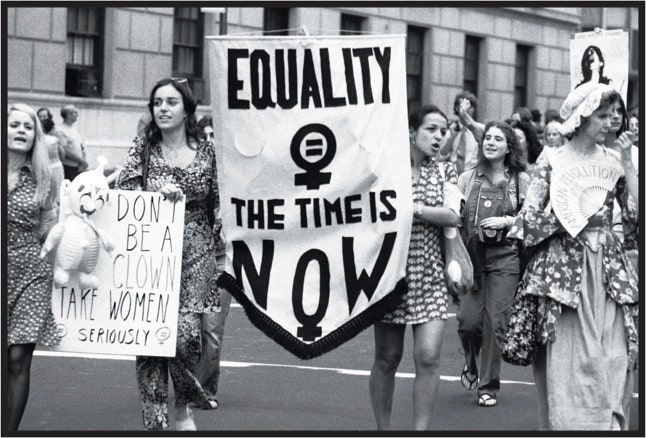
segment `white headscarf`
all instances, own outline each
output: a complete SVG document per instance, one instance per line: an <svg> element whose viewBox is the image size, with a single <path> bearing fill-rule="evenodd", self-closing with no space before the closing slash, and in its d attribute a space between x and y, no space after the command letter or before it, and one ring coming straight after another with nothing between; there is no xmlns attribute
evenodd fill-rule
<svg viewBox="0 0 646 438"><path fill-rule="evenodd" d="M559 130L562 135L570 135L576 128L580 126L582 117L588 117L598 108L604 94L614 91L614 88L605 84L588 82L579 86L570 92L560 109L560 117L565 120Z"/></svg>

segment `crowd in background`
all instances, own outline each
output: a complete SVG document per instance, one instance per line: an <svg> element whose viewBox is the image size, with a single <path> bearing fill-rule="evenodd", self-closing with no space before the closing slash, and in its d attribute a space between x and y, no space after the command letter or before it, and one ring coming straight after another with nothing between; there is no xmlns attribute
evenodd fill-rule
<svg viewBox="0 0 646 438"><path fill-rule="evenodd" d="M539 396L539 424L542 429L626 429L636 350L637 261L638 162L639 126L637 110L628 111L620 95L607 84L587 82L570 92L561 109L511 109L508 120L477 122L478 98L470 92L459 93L450 112L429 104L409 114L409 144L400 146L410 150L414 214L406 277L408 289L400 304L374 325L375 358L369 381L369 393L378 429L389 429L396 369L402 358L406 325L413 325L415 374L413 393L415 429L429 429L439 383L438 368L449 300L459 301L457 342L461 344L466 362L459 372L462 387L475 391L478 405L492 408L499 402L501 358L500 339L505 330L515 296L535 295L540 309L542 349L533 367ZM161 79L151 91L148 109L138 122L137 136L123 163L115 163L106 175L115 189L157 191L174 202L187 197L176 357L170 358L139 356L136 361L136 379L141 397L143 426L150 431L168 428L168 374L175 388L174 412L177 430L196 430L191 408L217 409L219 362L231 295L214 285L224 261L213 132L219 128L209 115L197 121L196 102L186 78ZM51 266L39 256L41 243L57 217L58 188L64 178L70 180L88 168L84 140L75 126L80 112L71 104L60 109L64 124L55 127L50 110L15 104L8 111L8 261L9 430L17 430L27 402L31 360L36 344L53 345L58 343L50 304L52 283ZM548 203L551 173L565 164L590 159L615 163L623 172L607 199L576 238L566 232ZM474 287L464 295L454 297L444 280L440 233L444 226L459 226L474 269Z"/></svg>

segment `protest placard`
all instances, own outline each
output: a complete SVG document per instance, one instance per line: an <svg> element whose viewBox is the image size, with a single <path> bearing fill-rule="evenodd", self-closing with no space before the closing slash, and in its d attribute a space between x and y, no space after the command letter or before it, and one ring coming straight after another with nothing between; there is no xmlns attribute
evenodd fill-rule
<svg viewBox="0 0 646 438"><path fill-rule="evenodd" d="M574 38L570 40L570 64L571 90L586 82L596 82L608 84L621 94L623 101L627 102L627 96L629 73L629 42L628 33L620 29L614 30L603 30L599 30L580 33L575 34Z"/></svg>
<svg viewBox="0 0 646 438"><path fill-rule="evenodd" d="M600 210L606 202L609 192L613 190L617 181L623 174L623 169L611 161L601 162L588 160L575 162L562 163L553 167L552 180L550 187L550 197L553 210L562 225L571 236L576 237L581 230L588 224L588 219Z"/></svg>
<svg viewBox="0 0 646 438"><path fill-rule="evenodd" d="M411 173L408 135L404 35L385 36L321 37L256 37L228 36L208 38L214 120L219 120L215 138L224 235L227 243L225 272L218 280L244 307L251 321L276 341L300 358L311 358L333 349L379 319L385 310L395 305L405 290L405 269L412 219Z"/></svg>
<svg viewBox="0 0 646 438"><path fill-rule="evenodd" d="M158 193L112 190L108 193L111 201L91 217L97 228L106 232L115 243L115 249L110 253L102 249L94 273L99 278L99 287L82 289L74 276L67 286L53 288L52 308L62 342L54 349L71 352L174 357L176 344L184 221L184 201L173 203Z"/></svg>

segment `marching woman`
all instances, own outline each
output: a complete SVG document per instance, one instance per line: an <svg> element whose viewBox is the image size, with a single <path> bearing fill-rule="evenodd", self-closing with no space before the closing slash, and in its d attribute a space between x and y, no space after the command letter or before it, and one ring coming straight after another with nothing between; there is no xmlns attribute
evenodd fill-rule
<svg viewBox="0 0 646 438"><path fill-rule="evenodd" d="M34 110L27 105L15 104L9 107L7 129L7 156L8 160L7 245L8 274L7 281L7 328L8 362L7 386L8 396L8 430L17 431L28 400L31 362L36 344L52 346L59 343L51 307L52 281L52 268L47 261L40 258L42 242L51 227L56 221L57 188L52 188L48 147L42 127Z"/></svg>
<svg viewBox="0 0 646 438"><path fill-rule="evenodd" d="M168 373L170 372L175 391L176 430L196 430L190 403L213 408L217 405L210 401L195 375L200 357L201 345L200 333L202 313L218 311L218 297L215 285L216 262L215 255L214 210L219 204L215 157L212 143L200 141L195 114L197 104L186 79L169 78L161 80L153 87L148 105L152 120L146 128L144 137L137 137L126 159L117 184L117 189L157 191L174 203L186 196L186 201L176 356L171 358L140 356L136 357L137 381L142 400L144 427L149 430L158 430L168 427Z"/></svg>
<svg viewBox="0 0 646 438"><path fill-rule="evenodd" d="M560 122L556 120L552 120L546 124L544 131L544 135L545 139L544 146L557 148L563 145L565 141L565 137L561 134L560 130L562 126Z"/></svg>
<svg viewBox="0 0 646 438"><path fill-rule="evenodd" d="M413 355L416 371L413 387L414 426L416 430L429 430L439 385L439 366L442 338L448 316L448 291L444 276L444 267L440 247L440 233L443 226L456 226L459 220L460 199L444 199L444 184L457 184L457 175L453 163L435 161L449 124L447 118L436 106L428 105L416 111L409 116L410 149L414 206L414 215L406 273L408 290L399 306L374 326L375 344L375 357L369 381L370 396L378 428L382 430L391 428L391 414L396 372L402 357L406 325L412 326L414 340Z"/></svg>
<svg viewBox="0 0 646 438"><path fill-rule="evenodd" d="M619 96L610 86L591 82L579 86L568 95L561 109L563 119L563 134L572 138L559 148L547 148L539 158L524 205L510 235L524 240L526 246L535 248L517 292L521 296L528 294L538 297L539 336L540 344L534 367L535 382L539 397L539 425L541 429L566 429L625 430L628 426L629 405L633 384L630 371L636 359L638 343L636 322L639 296L637 275L629 267L629 262L616 235L612 231L612 205L615 198L621 207L625 230L628 234L636 232L637 208L626 186L637 177L630 159L630 141L620 144L621 154L602 145L610 128L613 106ZM552 208L547 209L552 185L573 187L562 178L568 168L583 161L590 161L615 170L616 180L609 190L588 177L592 190L583 185L580 189L585 202L579 204L592 209L585 214L573 202L565 212L553 199ZM559 217L585 217L594 212L580 232L568 232L570 221L562 222ZM591 193L602 196L586 197Z"/></svg>
<svg viewBox="0 0 646 438"><path fill-rule="evenodd" d="M515 216L525 197L530 178L524 171L521 148L512 127L505 122L489 122L486 127L478 151L478 166L460 175L458 186L465 196L466 200L462 225L464 240L474 268L474 287L462 297L457 317L458 323L458 332L465 354L465 364L461 374L461 384L468 390L477 389L479 405L485 407L496 406L500 382L501 352L498 337L506 330L509 313L519 278L519 253L516 241L507 239L506 232L513 225Z"/></svg>

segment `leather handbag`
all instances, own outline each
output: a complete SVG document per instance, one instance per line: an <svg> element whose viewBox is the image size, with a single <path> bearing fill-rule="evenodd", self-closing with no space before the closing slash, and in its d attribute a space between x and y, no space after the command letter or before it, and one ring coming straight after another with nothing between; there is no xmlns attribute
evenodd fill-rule
<svg viewBox="0 0 646 438"><path fill-rule="evenodd" d="M444 262L444 274L448 289L452 296L461 296L473 288L473 266L469 255L462 239L456 227L443 227L440 240Z"/></svg>

